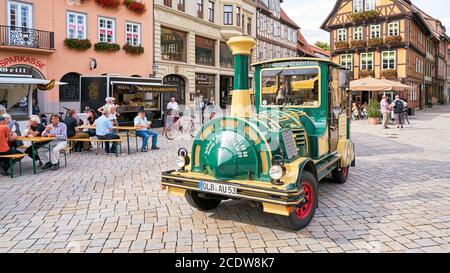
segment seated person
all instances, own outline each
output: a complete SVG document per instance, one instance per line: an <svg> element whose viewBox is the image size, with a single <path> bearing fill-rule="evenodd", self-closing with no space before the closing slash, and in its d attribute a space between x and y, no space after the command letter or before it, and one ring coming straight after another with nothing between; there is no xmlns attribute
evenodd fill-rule
<svg viewBox="0 0 450 273"><path fill-rule="evenodd" d="M100 140L105 140L120 139L120 136L117 135L113 133L113 124L111 120L109 118L109 112L105 110L104 110L101 117L100 117L95 121L96 131L97 138ZM118 143L116 142L113 143L111 149L110 148L109 142L105 142L105 152L108 154L112 153L116 153L116 151Z"/></svg>
<svg viewBox="0 0 450 273"><path fill-rule="evenodd" d="M158 133L154 131L150 130L151 124L151 122L148 122L145 111L141 111L138 115L134 120L134 126L139 128L141 128L136 131L137 136L142 138L143 140L142 149L141 147L141 152L147 152L148 142L149 137L152 137L152 145L151 149L154 150L160 150L157 146L157 139Z"/></svg>
<svg viewBox="0 0 450 273"><path fill-rule="evenodd" d="M41 123L40 122L40 117L36 115L32 115L29 119L27 126L28 130L26 130L25 137L40 137L44 131L45 130L45 126ZM44 142L42 143L35 143L35 160L39 160L39 164L40 168L43 165L37 153L36 150L44 145L48 144L48 142ZM25 151L26 154L31 158L33 158L32 152L32 148L30 145Z"/></svg>
<svg viewBox="0 0 450 273"><path fill-rule="evenodd" d="M67 127L67 135L68 139L89 139L89 134L83 132L79 132L78 126L82 124L77 119L76 111L74 110L70 110L67 118L65 121L65 123ZM81 152L83 146L84 151L85 150L89 150L89 142L76 142L74 147L73 147L75 152Z"/></svg>
<svg viewBox="0 0 450 273"><path fill-rule="evenodd" d="M17 134L13 132L12 134L10 130L5 122L5 118L2 116L0 116L0 155L2 155L21 154L18 151L10 147L8 143L13 141L17 138ZM0 166L3 171L4 176L5 175L9 175L8 171L10 167L10 160L6 158L2 159L4 158L0 159Z"/></svg>
<svg viewBox="0 0 450 273"><path fill-rule="evenodd" d="M11 116L11 115L5 113L5 114L1 115L5 118L5 123L8 127L12 133L16 133L18 135L16 136L21 136L21 132L20 127L16 120L13 120ZM10 146L14 148L16 148L24 145L23 144L23 143L24 142L15 140L15 141L10 142Z"/></svg>
<svg viewBox="0 0 450 273"><path fill-rule="evenodd" d="M45 129L42 133L42 137L54 137L56 138L47 144L50 145L51 162L50 159L49 150L47 145L40 147L37 151L40 158L43 162L46 162L42 168L42 170L50 169L54 171L59 169L59 159L61 150L67 147L67 127L65 123L60 122L60 118L57 114L53 114L50 119L50 123Z"/></svg>
<svg viewBox="0 0 450 273"><path fill-rule="evenodd" d="M95 121L97 118L97 116L94 110L93 109L89 109L86 113L87 120L86 121L83 125L86 126L93 126L95 125ZM82 131L86 133L91 137L96 136L96 130L94 129L86 129Z"/></svg>

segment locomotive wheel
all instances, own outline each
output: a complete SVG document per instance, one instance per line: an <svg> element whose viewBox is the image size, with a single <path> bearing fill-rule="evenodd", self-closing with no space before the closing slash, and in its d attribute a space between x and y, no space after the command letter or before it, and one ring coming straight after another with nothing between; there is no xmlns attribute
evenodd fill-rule
<svg viewBox="0 0 450 273"><path fill-rule="evenodd" d="M337 168L332 171L332 174L333 180L335 183L342 184L346 183L347 180L349 175L350 166L346 166L348 167Z"/></svg>
<svg viewBox="0 0 450 273"><path fill-rule="evenodd" d="M221 200L217 199L209 199L198 196L198 192L189 191L188 193L187 191L185 196L188 203L193 207L199 210L204 212L212 210L218 207L221 202Z"/></svg>
<svg viewBox="0 0 450 273"><path fill-rule="evenodd" d="M317 181L313 174L309 173L311 172L304 171L300 179L301 183L299 184L304 188L304 193L305 201L298 205L294 207L292 211L289 216L281 218L282 224L289 229L297 231L302 229L309 225L314 216L316 208L318 207L318 190Z"/></svg>

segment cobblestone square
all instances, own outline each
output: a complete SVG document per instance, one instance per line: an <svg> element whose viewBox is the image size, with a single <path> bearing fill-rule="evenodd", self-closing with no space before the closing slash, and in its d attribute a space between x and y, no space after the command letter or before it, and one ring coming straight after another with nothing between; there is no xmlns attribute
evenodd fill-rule
<svg viewBox="0 0 450 273"><path fill-rule="evenodd" d="M32 175L30 159L24 159L24 176L17 178L0 177L0 252L247 252L283 252L450 252L450 133L450 107L446 106L419 113L411 118L412 125L402 129L381 130L380 126L370 127L366 121L353 121L352 135L357 151L357 167L351 170L349 181L342 186L324 180L320 185L320 204L314 219L308 228L298 232L281 229L276 217L263 213L260 209L243 202L229 201L223 203L216 211L205 213L192 209L183 198L170 196L160 188L160 172L175 168L176 149L190 146L189 138L169 142L160 136L161 150L116 157L93 153L71 154L68 158L69 166L58 171Z"/></svg>

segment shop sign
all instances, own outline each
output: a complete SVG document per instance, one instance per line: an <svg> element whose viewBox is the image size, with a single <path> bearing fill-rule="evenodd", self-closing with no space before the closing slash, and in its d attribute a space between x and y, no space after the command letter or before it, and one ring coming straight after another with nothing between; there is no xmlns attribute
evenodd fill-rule
<svg viewBox="0 0 450 273"><path fill-rule="evenodd" d="M40 60L36 58L27 56L11 56L13 57L9 57L2 59L0 59L0 67L4 67L9 66L16 64L28 64L32 65L41 69L44 69L46 66L46 64Z"/></svg>
<svg viewBox="0 0 450 273"><path fill-rule="evenodd" d="M29 68L23 67L0 67L0 75L11 75L24 76L28 76L32 75L31 71Z"/></svg>
<svg viewBox="0 0 450 273"><path fill-rule="evenodd" d="M177 87L167 86L136 86L138 91L141 92L158 92L163 93L176 92L178 91Z"/></svg>

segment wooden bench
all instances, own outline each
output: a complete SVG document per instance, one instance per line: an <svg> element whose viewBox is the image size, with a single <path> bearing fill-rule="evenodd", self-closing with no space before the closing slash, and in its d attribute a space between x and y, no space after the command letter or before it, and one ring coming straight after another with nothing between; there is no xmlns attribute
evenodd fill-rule
<svg viewBox="0 0 450 273"><path fill-rule="evenodd" d="M13 167L16 162L19 162L19 176L22 176L22 168L21 159L28 155L24 154L12 154L10 155L0 155L0 159L9 159L10 167L10 174L11 178L14 178L14 169ZM18 161L15 161L16 160Z"/></svg>
<svg viewBox="0 0 450 273"><path fill-rule="evenodd" d="M122 154L122 142L126 141L127 140L123 138L117 139L102 140L97 138L85 138L83 139L71 139L67 140L71 143L78 142L92 142L97 144L97 149L96 154L98 154L98 150L100 149L100 144L109 143L118 143L119 152L116 148L116 156L118 156L120 150L120 154ZM71 147L73 146L71 145L70 145Z"/></svg>

